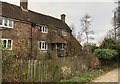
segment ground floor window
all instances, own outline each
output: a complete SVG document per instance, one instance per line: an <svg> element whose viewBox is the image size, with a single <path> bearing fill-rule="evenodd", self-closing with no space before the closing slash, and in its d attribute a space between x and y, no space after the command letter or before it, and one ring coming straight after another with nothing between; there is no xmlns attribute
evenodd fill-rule
<svg viewBox="0 0 120 84"><path fill-rule="evenodd" d="M1 40L2 42L2 49L11 50L12 50L13 40L9 39L3 39Z"/></svg>
<svg viewBox="0 0 120 84"><path fill-rule="evenodd" d="M55 49L60 50L64 50L65 46L65 44L63 43L53 43L52 45L51 43L53 51Z"/></svg>
<svg viewBox="0 0 120 84"><path fill-rule="evenodd" d="M39 41L39 49L42 50L47 50L48 48L48 46L46 42L44 41Z"/></svg>

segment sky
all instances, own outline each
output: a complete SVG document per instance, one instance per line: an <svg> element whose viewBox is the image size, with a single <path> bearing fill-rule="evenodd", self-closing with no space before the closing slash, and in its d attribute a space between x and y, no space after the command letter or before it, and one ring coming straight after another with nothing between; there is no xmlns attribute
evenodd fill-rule
<svg viewBox="0 0 120 84"><path fill-rule="evenodd" d="M99 43L103 40L106 34L109 30L113 28L111 22L112 24L113 12L115 9L116 5L113 0L103 0L105 1L99 0L29 0L28 7L29 10L31 10L47 15L60 19L60 15L63 14L67 15L66 16L66 23L71 27L73 24L75 28L75 33L77 34L80 30L81 32L81 28L80 21L81 19L86 13L90 15L92 20L91 24L91 28L94 32L94 38L95 38L94 42L98 44ZM19 7L20 1L21 0L0 0L6 2L7 2L18 5Z"/></svg>

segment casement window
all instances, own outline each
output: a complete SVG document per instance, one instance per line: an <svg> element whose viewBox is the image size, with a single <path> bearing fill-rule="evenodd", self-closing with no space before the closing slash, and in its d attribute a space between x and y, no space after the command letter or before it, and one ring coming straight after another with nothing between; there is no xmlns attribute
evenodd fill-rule
<svg viewBox="0 0 120 84"><path fill-rule="evenodd" d="M0 18L0 25L4 24L3 23L3 20L1 16Z"/></svg>
<svg viewBox="0 0 120 84"><path fill-rule="evenodd" d="M0 27L13 28L13 20L6 18L4 18L0 16Z"/></svg>
<svg viewBox="0 0 120 84"><path fill-rule="evenodd" d="M56 48L62 50L64 50L64 45L65 47L64 43L60 43L56 45Z"/></svg>
<svg viewBox="0 0 120 84"><path fill-rule="evenodd" d="M67 31L63 30L62 29L62 34L63 36L67 36Z"/></svg>
<svg viewBox="0 0 120 84"><path fill-rule="evenodd" d="M43 25L40 26L40 31L43 33L48 33L48 27Z"/></svg>
<svg viewBox="0 0 120 84"><path fill-rule="evenodd" d="M39 41L39 49L42 50L47 50L48 48L48 46L46 42L44 41Z"/></svg>
<svg viewBox="0 0 120 84"><path fill-rule="evenodd" d="M12 50L13 40L9 39L2 39L2 48L6 50Z"/></svg>

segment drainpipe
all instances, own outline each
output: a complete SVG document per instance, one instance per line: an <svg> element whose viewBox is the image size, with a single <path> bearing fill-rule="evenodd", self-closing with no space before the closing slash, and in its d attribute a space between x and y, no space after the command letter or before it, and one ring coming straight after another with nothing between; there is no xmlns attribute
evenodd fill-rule
<svg viewBox="0 0 120 84"><path fill-rule="evenodd" d="M0 84L2 81L2 40L1 42L2 36L2 31L0 31Z"/></svg>
<svg viewBox="0 0 120 84"><path fill-rule="evenodd" d="M33 37L32 32L32 28L35 28L36 24L33 22L31 22L31 29L30 33L31 31L30 35L30 39L31 43L30 48L30 58L33 58L32 51L32 44L33 40L31 39L33 39L32 35Z"/></svg>

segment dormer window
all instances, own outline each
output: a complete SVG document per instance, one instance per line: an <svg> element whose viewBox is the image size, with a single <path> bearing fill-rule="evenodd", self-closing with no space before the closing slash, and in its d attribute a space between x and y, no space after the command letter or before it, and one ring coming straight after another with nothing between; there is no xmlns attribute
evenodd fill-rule
<svg viewBox="0 0 120 84"><path fill-rule="evenodd" d="M63 36L67 36L67 31L63 30L62 29L62 34Z"/></svg>
<svg viewBox="0 0 120 84"><path fill-rule="evenodd" d="M0 17L0 27L13 28L13 21L11 19Z"/></svg>
<svg viewBox="0 0 120 84"><path fill-rule="evenodd" d="M48 27L43 25L40 26L40 31L43 33L48 33Z"/></svg>

